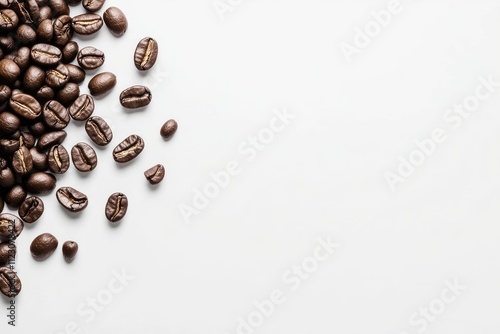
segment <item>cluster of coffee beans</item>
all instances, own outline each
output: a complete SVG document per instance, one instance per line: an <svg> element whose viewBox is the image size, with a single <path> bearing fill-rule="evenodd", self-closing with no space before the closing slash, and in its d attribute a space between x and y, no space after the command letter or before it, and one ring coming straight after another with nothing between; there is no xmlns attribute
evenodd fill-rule
<svg viewBox="0 0 500 334"><path fill-rule="evenodd" d="M13 241L21 234L25 223L31 224L37 221L44 212L44 203L38 195L47 194L57 187L54 174L64 174L70 167L70 162L79 172L86 173L96 169L98 158L96 152L88 142L76 143L69 151L62 145L67 135L64 130L72 120L85 123L85 130L89 138L95 145L106 146L113 140L112 129L103 118L93 114L95 109L94 96L104 96L116 85L117 76L110 72L102 72L93 76L88 83L88 94L81 94L80 86L86 77L86 71L99 69L105 61L105 52L91 46L80 48L77 42L72 40L73 35L93 35L105 25L114 36L122 36L128 28L127 18L119 8L111 7L105 9L102 16L97 13L105 6L105 0L0 0L0 212L5 204L18 211L19 216L8 213L0 214L0 292L9 297L17 295L22 288L18 275L7 265L17 252ZM137 70L146 71L154 67L158 54L158 44L153 38L147 37L139 41L133 55L133 61ZM133 133L116 145L112 153L114 160L119 163L126 163L137 157L144 149L144 139ZM141 85L133 85L121 92L119 99L121 105L128 109L144 108L151 102L152 94L149 88ZM62 187L56 190L57 201L66 209L72 212L79 212L87 207L88 199L85 194L71 187ZM49 257L58 248L58 241L51 233L43 233L32 241L30 248L33 258L40 261ZM117 192L109 196L104 212L107 219L113 223L120 221L127 213L128 201L126 194ZM165 173L164 165L158 164L144 171L145 179L152 184L157 184L163 180ZM78 252L78 243L68 240L63 246L63 257L70 263ZM170 119L160 128L160 135L168 141L177 130L177 123ZM81 5L87 13L70 17L70 6Z"/></svg>

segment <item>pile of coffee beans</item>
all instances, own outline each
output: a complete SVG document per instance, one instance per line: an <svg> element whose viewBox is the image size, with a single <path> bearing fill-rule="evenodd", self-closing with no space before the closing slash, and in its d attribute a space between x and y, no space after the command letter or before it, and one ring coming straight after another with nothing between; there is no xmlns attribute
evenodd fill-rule
<svg viewBox="0 0 500 334"><path fill-rule="evenodd" d="M72 166L82 173L89 173L97 167L98 155L90 143L104 147L113 141L113 130L103 118L94 114L95 108L94 97L107 95L117 84L117 76L110 72L98 72L88 81L88 93L81 93L80 87L86 78L86 70L99 70L107 58L103 51L91 46L81 47L72 39L74 35L93 35L105 25L114 36L121 36L127 31L128 23L126 16L118 7L105 8L105 0L0 0L0 212L4 209L5 204L18 211L18 216L8 213L0 213L0 291L7 297L15 297L21 291L21 280L9 265L16 254L15 240L23 231L24 223L33 224L41 217L45 209L41 196L52 192L56 187L55 174L65 174ZM131 58L137 70L145 72L154 66L158 56L158 43L152 37L145 37L138 42ZM152 92L148 87L131 83L130 87L123 90L118 97L121 105L128 109L145 108L152 101ZM138 134L131 134L116 145L112 153L113 159L120 164L133 160L144 150L145 142ZM83 211L88 205L88 196L73 187L65 186L56 190L55 195L61 206L71 212ZM54 253L59 243L56 237L49 233L42 233L31 242L30 251L34 260L43 261ZM104 206L104 215L110 223L116 223L125 217L128 207L128 200L125 194L117 192L110 195ZM75 144L69 149L62 145L67 135L65 129L72 120L78 122L85 122L85 130L91 143L81 142ZM144 171L144 178L152 185L160 183L165 175L164 165L158 164ZM78 250L78 244L74 241L65 241L62 248L63 257L68 263L73 260ZM177 122L169 120L160 128L160 135L168 141L177 130ZM86 13L70 17L70 6L82 5Z"/></svg>

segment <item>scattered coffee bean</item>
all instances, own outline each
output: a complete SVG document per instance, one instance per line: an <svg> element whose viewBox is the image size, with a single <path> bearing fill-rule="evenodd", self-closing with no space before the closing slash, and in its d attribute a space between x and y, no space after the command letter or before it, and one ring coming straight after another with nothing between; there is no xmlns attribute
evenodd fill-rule
<svg viewBox="0 0 500 334"><path fill-rule="evenodd" d="M72 262L78 251L78 245L76 242L72 241L66 241L63 245L62 250L65 261L69 263Z"/></svg>
<svg viewBox="0 0 500 334"><path fill-rule="evenodd" d="M14 271L7 267L0 267L0 292L7 297L12 298L18 295L22 289L22 285L20 280L18 276Z"/></svg>
<svg viewBox="0 0 500 334"><path fill-rule="evenodd" d="M99 116L93 116L88 119L85 126L85 130L92 141L96 144L100 146L105 146L111 142L113 135L112 131L108 124Z"/></svg>
<svg viewBox="0 0 500 334"><path fill-rule="evenodd" d="M46 260L50 255L52 255L57 248L58 244L58 240L52 234L48 233L43 233L35 238L32 242L30 246L30 250L32 255L35 260L40 261Z"/></svg>
<svg viewBox="0 0 500 334"><path fill-rule="evenodd" d="M81 67L71 64L66 64L65 66L67 67L69 75L69 81L78 84L82 83L85 79L86 73Z"/></svg>
<svg viewBox="0 0 500 334"><path fill-rule="evenodd" d="M35 65L31 65L26 71L24 75L23 82L23 86L27 91L31 92L35 92L37 91L44 85L46 72L40 67Z"/></svg>
<svg viewBox="0 0 500 334"><path fill-rule="evenodd" d="M104 95L110 91L116 84L116 77L113 73L109 72L104 72L94 76L88 83L88 87L91 95L96 96Z"/></svg>
<svg viewBox="0 0 500 334"><path fill-rule="evenodd" d="M121 163L128 162L132 160L138 156L143 150L145 145L143 140L140 136L136 135L130 135L129 137L125 138L122 142L117 145L113 151L113 157L115 161Z"/></svg>
<svg viewBox="0 0 500 334"><path fill-rule="evenodd" d="M46 153L40 152L35 148L31 148L30 151L31 157L32 155L33 167L38 171L44 171L48 170L48 158Z"/></svg>
<svg viewBox="0 0 500 334"><path fill-rule="evenodd" d="M151 102L152 96L151 92L148 87L140 85L136 85L131 87L127 88L121 92L120 97L120 102L123 107L132 109L145 107Z"/></svg>
<svg viewBox="0 0 500 334"><path fill-rule="evenodd" d="M76 169L81 172L89 172L96 168L98 160L96 153L92 147L85 143L81 142L73 147L71 151L71 155L73 163Z"/></svg>
<svg viewBox="0 0 500 334"><path fill-rule="evenodd" d="M28 175L24 182L27 191L32 194L39 194L46 193L52 191L55 187L56 183L56 179L54 175L48 173L42 172L35 172Z"/></svg>
<svg viewBox="0 0 500 334"><path fill-rule="evenodd" d="M103 21L100 15L96 14L88 13L86 14L81 14L73 17L72 22L72 27L74 31L78 34L83 35L90 35L95 33L99 31L103 25Z"/></svg>
<svg viewBox="0 0 500 334"><path fill-rule="evenodd" d="M157 59L158 53L158 45L155 39L148 37L141 40L138 44L135 51L134 56L134 63L137 69L141 71L149 70L155 63Z"/></svg>
<svg viewBox="0 0 500 334"><path fill-rule="evenodd" d="M164 179L165 173L165 169L163 165L159 164L156 165L148 169L144 172L144 174L146 178L150 183L150 184L155 185L159 183Z"/></svg>
<svg viewBox="0 0 500 334"><path fill-rule="evenodd" d="M178 126L177 122L175 120L171 119L164 123L160 130L160 135L167 141L171 139L177 130Z"/></svg>
<svg viewBox="0 0 500 334"><path fill-rule="evenodd" d="M20 127L20 122L21 124L19 117L7 111L4 111L0 113L0 135L6 135L11 133L15 131Z"/></svg>
<svg viewBox="0 0 500 334"><path fill-rule="evenodd" d="M19 19L17 15L13 10L9 9L2 9L4 10L0 10L0 31L5 32L13 31L17 26L19 22Z"/></svg>
<svg viewBox="0 0 500 334"><path fill-rule="evenodd" d="M44 121L49 127L53 129L60 130L64 128L69 124L70 118L69 112L67 110L62 104L55 100L51 100L46 103L45 104L42 111Z"/></svg>
<svg viewBox="0 0 500 334"><path fill-rule="evenodd" d="M60 130L58 131L47 132L43 134L42 134L37 142L37 146L36 146L38 150L43 151L48 149L52 146L63 142L67 135L67 134L64 130Z"/></svg>
<svg viewBox="0 0 500 334"><path fill-rule="evenodd" d="M94 101L93 97L87 94L83 94L78 97L68 109L70 115L74 120L81 121L87 120L92 114L95 108Z"/></svg>
<svg viewBox="0 0 500 334"><path fill-rule="evenodd" d="M12 208L17 209L25 199L27 196L27 194L24 188L19 184L17 184L12 187L4 196L4 200L7 205Z"/></svg>
<svg viewBox="0 0 500 334"><path fill-rule="evenodd" d="M54 30L53 26L52 21L51 19L46 19L41 21L37 28L37 35L40 41L45 42L50 42L52 39L54 34Z"/></svg>
<svg viewBox="0 0 500 334"><path fill-rule="evenodd" d="M128 27L128 23L127 19L125 15L119 8L115 7L110 7L106 9L103 15L104 22L113 35L118 36L122 36L126 31Z"/></svg>
<svg viewBox="0 0 500 334"><path fill-rule="evenodd" d="M105 2L105 0L83 0L82 3L83 7L88 11L91 12L95 12L100 10L103 6Z"/></svg>
<svg viewBox="0 0 500 334"><path fill-rule="evenodd" d="M12 167L18 175L25 175L31 172L33 168L33 164L31 155L29 150L26 146L22 146L17 150L16 150L12 158Z"/></svg>
<svg viewBox="0 0 500 334"><path fill-rule="evenodd" d="M53 25L53 43L57 46L62 47L69 42L73 35L72 22L72 18L68 15L65 14L58 17L54 20Z"/></svg>
<svg viewBox="0 0 500 334"><path fill-rule="evenodd" d="M18 94L12 95L10 99L9 104L12 110L18 115L23 118L30 120L37 119L40 115L42 110L40 105L38 101L32 96L24 93L20 93Z"/></svg>
<svg viewBox="0 0 500 334"><path fill-rule="evenodd" d="M34 62L40 65L47 66L53 66L57 64L61 60L62 56L60 49L55 46L49 44L41 43L33 46L31 50L31 57ZM1 65L0 68L1 70Z"/></svg>
<svg viewBox="0 0 500 334"><path fill-rule="evenodd" d="M105 58L105 54L100 50L96 48L92 47L84 47L78 52L77 59L79 65L85 70L89 70L96 69L103 65Z"/></svg>
<svg viewBox="0 0 500 334"><path fill-rule="evenodd" d="M74 41L70 41L63 47L62 52L62 59L61 59L63 63L69 63L73 61L76 58L79 51L79 47L78 43Z"/></svg>
<svg viewBox="0 0 500 334"><path fill-rule="evenodd" d="M48 164L50 171L56 174L61 174L66 173L70 165L70 161L69 154L62 144L58 144L53 146L52 146L47 156Z"/></svg>
<svg viewBox="0 0 500 334"><path fill-rule="evenodd" d="M88 199L86 195L71 187L62 187L57 190L56 195L57 199L62 206L66 209L72 212L77 212L81 211L87 207L88 203Z"/></svg>
<svg viewBox="0 0 500 334"><path fill-rule="evenodd" d="M34 196L30 196L25 199L21 204L18 210L18 213L21 219L26 223L33 223L37 221L42 215L44 211L44 204L42 200L38 197Z"/></svg>
<svg viewBox="0 0 500 334"><path fill-rule="evenodd" d="M58 64L56 68L52 69L46 71L45 82L48 86L54 89L58 89L64 86L69 80L69 72L66 66L62 64Z"/></svg>
<svg viewBox="0 0 500 334"><path fill-rule="evenodd" d="M70 82L68 82L65 86L58 91L56 96L58 101L65 106L68 106L72 104L80 95L80 90L78 85L74 83Z"/></svg>
<svg viewBox="0 0 500 334"><path fill-rule="evenodd" d="M128 200L126 195L118 192L111 195L108 199L107 203L105 207L105 214L107 219L111 222L117 222L124 218L126 214L128 207Z"/></svg>

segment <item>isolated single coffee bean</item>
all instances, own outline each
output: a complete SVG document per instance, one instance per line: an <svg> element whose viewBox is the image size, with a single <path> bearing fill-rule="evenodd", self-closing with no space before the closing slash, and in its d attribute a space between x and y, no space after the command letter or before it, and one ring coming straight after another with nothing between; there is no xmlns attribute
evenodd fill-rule
<svg viewBox="0 0 500 334"><path fill-rule="evenodd" d="M83 172L89 172L96 168L98 161L97 155L93 148L89 145L83 142L74 145L71 151L71 155L73 164L78 171Z"/></svg>
<svg viewBox="0 0 500 334"><path fill-rule="evenodd" d="M122 36L126 31L128 27L128 21L124 13L119 8L115 7L108 7L103 14L103 18L104 22L113 35L117 36Z"/></svg>
<svg viewBox="0 0 500 334"><path fill-rule="evenodd" d="M72 27L74 31L78 34L83 35L90 35L95 33L99 31L103 25L103 21L100 15L91 13L87 13L85 14L81 14L73 17L72 22Z"/></svg>
<svg viewBox="0 0 500 334"><path fill-rule="evenodd" d="M138 44L135 51L134 56L134 63L137 69L141 71L150 70L156 62L158 54L158 45L155 39L148 37L141 40Z"/></svg>
<svg viewBox="0 0 500 334"><path fill-rule="evenodd" d="M87 207L88 203L88 199L86 195L75 189L71 187L62 187L57 190L56 195L58 201L63 207L69 211L73 212L77 212L81 211Z"/></svg>
<svg viewBox="0 0 500 334"><path fill-rule="evenodd" d="M136 85L125 89L121 93L119 98L122 106L126 108L132 109L141 108L146 106L150 103L152 99L152 95L150 90L148 87L140 85Z"/></svg>
<svg viewBox="0 0 500 334"><path fill-rule="evenodd" d="M73 241L65 241L63 245L62 250L65 261L69 263L72 262L77 253L79 248L77 243Z"/></svg>
<svg viewBox="0 0 500 334"><path fill-rule="evenodd" d="M7 267L0 267L0 292L8 298L12 298L18 295L22 289L22 285L20 280L18 276L14 271Z"/></svg>
<svg viewBox="0 0 500 334"><path fill-rule="evenodd" d="M34 196L30 196L25 199L21 204L18 210L18 214L23 221L30 224L36 222L42 215L44 211L44 204L42 200L38 197Z"/></svg>
<svg viewBox="0 0 500 334"><path fill-rule="evenodd" d="M159 183L164 179L165 173L165 169L163 165L159 164L156 165L148 169L144 172L144 174L146 178L150 183L150 184L155 185Z"/></svg>
<svg viewBox="0 0 500 334"><path fill-rule="evenodd" d="M111 129L104 119L98 116L93 116L88 119L85 125L85 129L90 139L96 144L100 146L105 146L109 144L113 138L113 134Z"/></svg>
<svg viewBox="0 0 500 334"><path fill-rule="evenodd" d="M40 261L46 260L50 255L52 255L57 248L58 244L58 240L52 234L48 233L43 233L35 238L32 242L30 248L31 254L35 260Z"/></svg>
<svg viewBox="0 0 500 334"><path fill-rule="evenodd" d="M117 81L116 77L113 73L109 72L104 72L96 75L89 81L88 86L91 95L96 96L104 95L110 91L111 89L115 87Z"/></svg>
<svg viewBox="0 0 500 334"><path fill-rule="evenodd" d="M175 120L171 119L164 123L160 130L160 135L167 141L171 139L177 130L178 126L177 122Z"/></svg>
<svg viewBox="0 0 500 334"><path fill-rule="evenodd" d="M64 174L69 169L70 161L69 154L62 144L58 144L53 146L52 146L47 156L48 164L50 171L56 174Z"/></svg>
<svg viewBox="0 0 500 334"><path fill-rule="evenodd" d="M143 150L145 145L143 140L140 136L136 135L130 135L129 137L125 138L122 142L117 145L113 151L113 157L116 162L123 163L128 162L132 160L138 156Z"/></svg>
<svg viewBox="0 0 500 334"><path fill-rule="evenodd" d="M128 207L128 200L126 195L118 192L113 194L109 197L105 207L105 214L107 219L111 222L117 222L124 218L126 214Z"/></svg>

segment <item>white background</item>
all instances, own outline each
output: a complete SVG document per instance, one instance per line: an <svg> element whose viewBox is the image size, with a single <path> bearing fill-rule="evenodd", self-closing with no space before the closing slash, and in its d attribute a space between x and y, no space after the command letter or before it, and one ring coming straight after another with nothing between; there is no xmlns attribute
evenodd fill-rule
<svg viewBox="0 0 500 334"><path fill-rule="evenodd" d="M98 149L99 167L86 176L73 169L59 178L58 186L70 185L90 196L89 207L81 214L69 215L59 206L53 193L43 198L47 209L40 221L26 227L18 242L17 270L24 287L17 299L17 329L7 326L7 299L1 299L1 333L63 333L75 325L81 333L116 333L237 334L238 318L246 319L255 310L254 301L268 298L275 288L285 292L286 299L260 327L243 333L387 334L422 333L422 327L409 324L409 317L439 298L447 280L456 280L467 289L425 328L426 333L497 334L500 330L500 227L500 87L457 130L443 120L444 112L475 92L480 76L500 79L500 5L497 1L401 0L402 11L348 63L338 46L343 42L352 44L358 28L373 20L369 12L386 8L389 1L243 0L221 19L210 1L127 1L108 0L105 6L118 5L129 18L129 30L122 38L114 38L105 27L93 38L76 38L81 46L92 45L106 52L106 62L100 70L116 72L119 83L109 95L96 101L96 112L111 124L115 138L108 148ZM415 141L428 138L434 128L443 128L448 139L392 193L383 173L397 171L400 156L407 157L417 148ZM210 173L224 170L228 162L237 160L242 172L188 223L178 211L181 204L192 205L195 189L202 189L211 179ZM342 246L293 292L281 276L314 253L318 238L329 237ZM269 125L275 109L285 109L296 117L250 162L237 148ZM124 270L135 278L91 319L77 309L106 290L115 272ZM153 70L141 75L131 61L137 41L148 35L158 40L161 54ZM153 90L153 101L144 111L126 112L117 102L120 91L134 84L146 84ZM128 166L118 166L111 157L112 148L133 132L142 136L147 144L143 153ZM107 223L103 210L107 197L117 190L129 195L129 213L117 228ZM57 251L45 262L35 262L28 251L31 240L43 232L53 233L61 242ZM150 187L142 172L158 162L166 165L167 177L158 187ZM74 262L68 265L63 260L60 247L65 240L76 240L81 248ZM179 131L168 143L158 135L161 124L172 117L179 122ZM72 123L65 146L69 149L80 140L89 141L81 124ZM80 7L72 7L72 15L83 12ZM88 92L86 81L81 87L82 93Z"/></svg>

